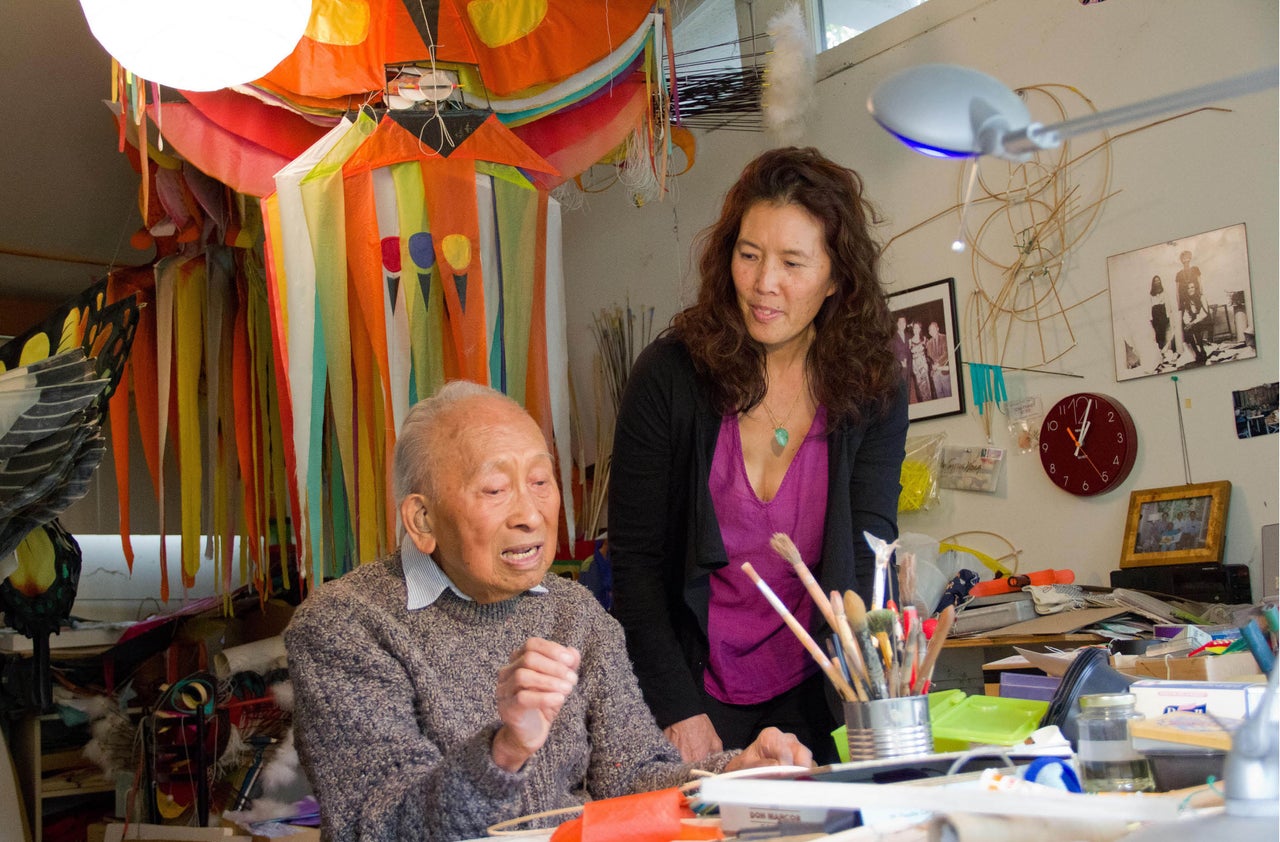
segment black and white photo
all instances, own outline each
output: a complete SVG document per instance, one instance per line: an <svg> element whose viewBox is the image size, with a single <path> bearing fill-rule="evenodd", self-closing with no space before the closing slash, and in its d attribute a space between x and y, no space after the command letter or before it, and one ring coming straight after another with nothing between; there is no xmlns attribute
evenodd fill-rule
<svg viewBox="0 0 1280 842"><path fill-rule="evenodd" d="M964 413L962 369L955 311L954 279L948 278L889 295L889 305L896 325L890 342L909 394L909 419L914 420Z"/></svg>
<svg viewBox="0 0 1280 842"><path fill-rule="evenodd" d="M1250 284L1245 224L1239 224L1111 256L1106 260L1111 301L1117 381L1257 357L1256 338Z"/></svg>

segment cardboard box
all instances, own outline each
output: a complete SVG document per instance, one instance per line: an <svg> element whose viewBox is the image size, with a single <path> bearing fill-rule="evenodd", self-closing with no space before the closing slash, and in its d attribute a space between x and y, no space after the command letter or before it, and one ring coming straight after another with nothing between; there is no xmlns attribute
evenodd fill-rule
<svg viewBox="0 0 1280 842"><path fill-rule="evenodd" d="M105 824L94 824L89 826L87 836L88 842L126 842L126 840L147 840L147 842L250 842L250 837L246 835L237 835L230 827L199 827L137 823L112 822Z"/></svg>
<svg viewBox="0 0 1280 842"><path fill-rule="evenodd" d="M1242 720L1260 704L1266 685L1244 682L1218 682L1172 681L1147 679L1134 682L1129 688L1135 697L1135 711L1150 719L1175 711L1190 711L1210 714L1221 719Z"/></svg>
<svg viewBox="0 0 1280 842"><path fill-rule="evenodd" d="M1263 680L1256 660L1247 652L1236 652L1219 655L1205 655L1188 658L1171 655L1164 657L1152 657L1117 655L1113 657L1113 667L1123 673L1141 678L1154 678L1168 680L1213 681L1232 681Z"/></svg>

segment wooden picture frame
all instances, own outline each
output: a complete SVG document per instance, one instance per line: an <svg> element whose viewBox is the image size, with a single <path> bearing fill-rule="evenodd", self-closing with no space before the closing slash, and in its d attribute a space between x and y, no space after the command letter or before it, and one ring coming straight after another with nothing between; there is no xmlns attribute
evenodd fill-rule
<svg viewBox="0 0 1280 842"><path fill-rule="evenodd" d="M909 417L911 421L960 414L965 411L964 390L955 300L955 278L947 278L888 295L887 299L895 327L890 343L908 389L909 401Z"/></svg>
<svg viewBox="0 0 1280 842"><path fill-rule="evenodd" d="M1120 563L1121 568L1187 563L1220 563L1222 559L1226 521L1231 485L1229 481L1214 481L1135 491L1131 492Z"/></svg>

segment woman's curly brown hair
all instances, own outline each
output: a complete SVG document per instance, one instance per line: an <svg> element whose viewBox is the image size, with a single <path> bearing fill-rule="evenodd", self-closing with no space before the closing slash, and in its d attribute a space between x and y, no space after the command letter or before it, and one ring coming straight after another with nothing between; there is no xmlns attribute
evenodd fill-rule
<svg viewBox="0 0 1280 842"><path fill-rule="evenodd" d="M749 163L726 196L719 219L698 235L700 286L697 301L674 317L671 332L687 346L699 373L712 390L713 404L724 413L748 411L760 402L766 393L764 349L747 332L732 279L731 263L742 220L749 208L761 202L802 207L822 224L835 292L824 301L813 322L817 333L806 357L807 376L815 399L827 408L829 428L843 420L858 422L869 408L879 411L888 405L901 377L890 348L892 319L878 276L880 245L873 240L868 226L879 221L877 212L863 196L862 180L856 172L833 162L813 148L788 147L767 151Z"/></svg>

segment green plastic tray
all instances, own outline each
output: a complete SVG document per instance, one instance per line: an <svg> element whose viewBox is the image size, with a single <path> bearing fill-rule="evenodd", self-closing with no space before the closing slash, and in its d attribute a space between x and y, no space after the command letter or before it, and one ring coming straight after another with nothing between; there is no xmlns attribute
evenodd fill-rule
<svg viewBox="0 0 1280 842"><path fill-rule="evenodd" d="M967 697L934 716L931 710L931 727L935 743L941 741L1001 745L1014 745L1023 741L1037 729L1049 705L1048 701L977 695Z"/></svg>

